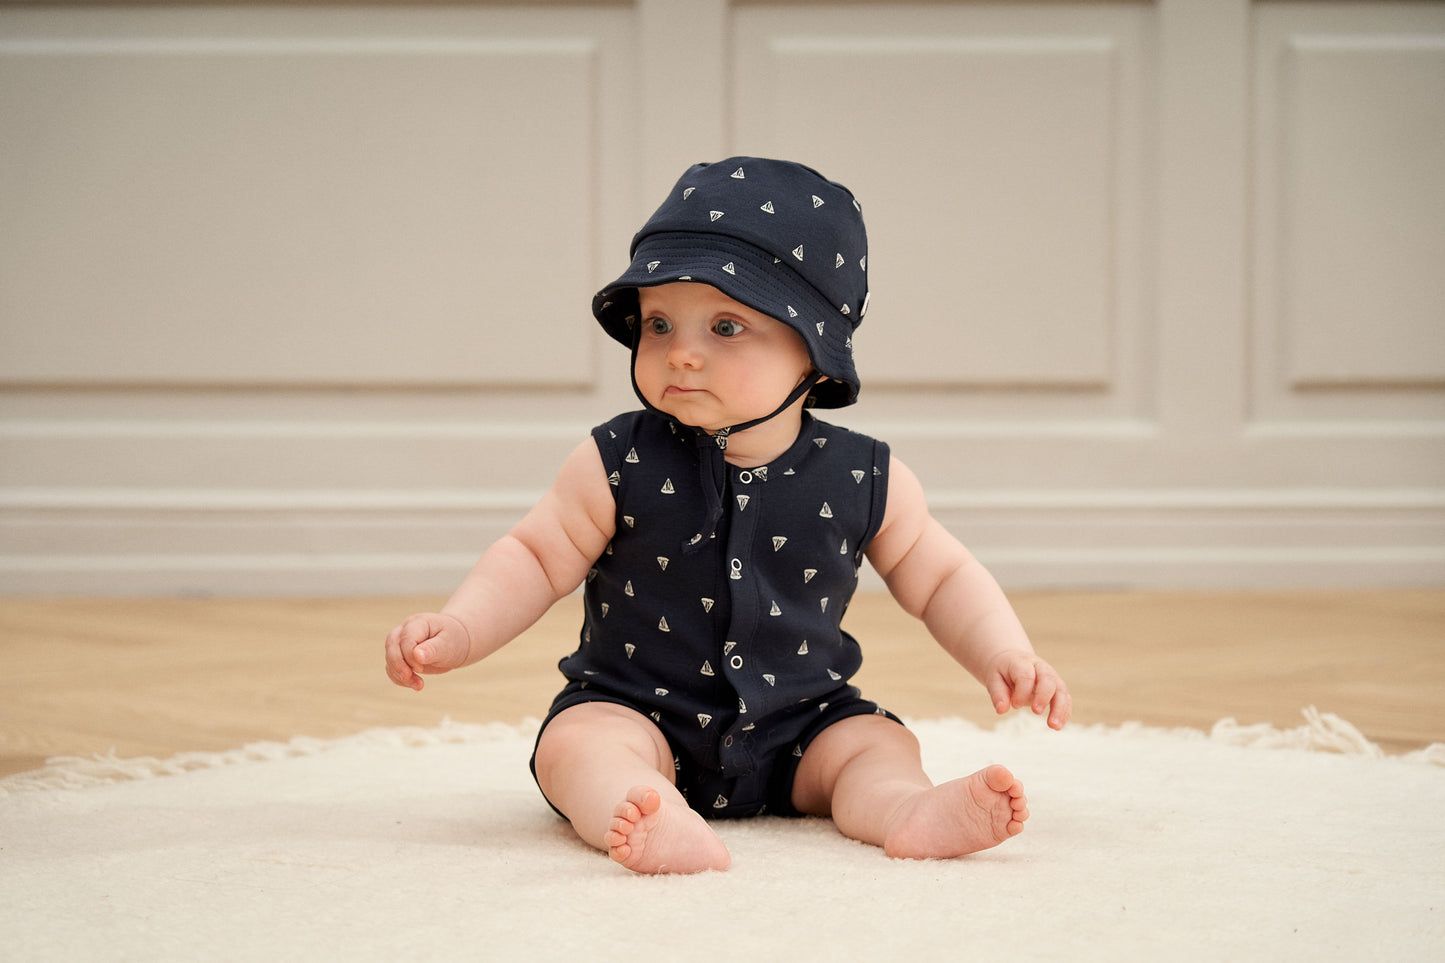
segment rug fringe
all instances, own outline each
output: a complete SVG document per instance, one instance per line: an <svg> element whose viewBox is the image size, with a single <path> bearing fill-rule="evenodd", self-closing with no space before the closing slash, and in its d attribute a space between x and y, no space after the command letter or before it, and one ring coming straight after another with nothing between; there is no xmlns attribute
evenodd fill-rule
<svg viewBox="0 0 1445 963"><path fill-rule="evenodd" d="M240 764L308 757L345 746L406 747L475 743L505 735L533 739L541 724L533 717L515 725L503 723L457 723L446 717L437 726L376 728L333 740L299 736L285 742L265 741L222 752L186 752L164 759L152 757L121 758L113 751L88 757L61 756L48 759L44 768L0 778L0 797L23 792L63 789L76 790L107 784L162 777ZM1292 729L1278 729L1267 723L1242 725L1232 718L1221 719L1206 734L1194 729L1153 730L1247 748L1325 750L1355 757L1380 758L1387 754L1344 718L1309 706L1301 711L1306 724ZM1445 767L1445 742L1391 758ZM1021 733L1038 728L1036 719L1021 715L1000 721L994 728L998 732ZM1135 721L1112 728L1122 735L1152 730ZM929 721L933 724L948 721L979 728L961 719Z"/></svg>
<svg viewBox="0 0 1445 963"><path fill-rule="evenodd" d="M409 747L473 743L504 734L535 735L540 723L530 718L517 725L458 723L446 717L435 727L418 726L379 728L333 739L299 736L285 742L261 741L223 752L185 752L163 759L152 757L121 758L113 751L88 757L60 756L49 758L43 768L0 778L0 797L21 792L62 789L76 790L108 784L170 776L246 763L274 761L312 756L344 746Z"/></svg>
<svg viewBox="0 0 1445 963"><path fill-rule="evenodd" d="M1320 711L1313 705L1302 710L1306 725L1291 729L1277 729L1268 724L1241 726L1232 718L1222 719L1211 728L1210 735L1212 740L1232 745L1263 748L1289 748L1329 750L1356 757L1380 757L1385 755L1382 749L1364 736L1357 727L1335 714Z"/></svg>
<svg viewBox="0 0 1445 963"><path fill-rule="evenodd" d="M1212 740L1232 745L1257 748L1286 748L1333 751L1352 757L1380 758L1387 755L1381 747L1367 738L1357 727L1334 713L1322 712L1312 705L1302 709L1305 725L1291 729L1277 729L1268 724L1241 726L1232 717L1221 720L1212 727L1209 736ZM1445 743L1433 743L1421 749L1402 754L1395 758L1432 765L1445 766Z"/></svg>

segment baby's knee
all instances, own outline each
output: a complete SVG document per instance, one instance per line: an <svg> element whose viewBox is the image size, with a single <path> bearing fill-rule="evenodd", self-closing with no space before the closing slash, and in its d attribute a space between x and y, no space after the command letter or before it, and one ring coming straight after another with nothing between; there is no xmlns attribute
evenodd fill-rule
<svg viewBox="0 0 1445 963"><path fill-rule="evenodd" d="M665 759L670 765L671 751L666 739L654 723L639 712L621 704L600 701L579 704L563 710L547 722L538 739L534 756L534 766L539 773L552 770L558 766L570 766L579 760L619 751L630 753L659 768Z"/></svg>

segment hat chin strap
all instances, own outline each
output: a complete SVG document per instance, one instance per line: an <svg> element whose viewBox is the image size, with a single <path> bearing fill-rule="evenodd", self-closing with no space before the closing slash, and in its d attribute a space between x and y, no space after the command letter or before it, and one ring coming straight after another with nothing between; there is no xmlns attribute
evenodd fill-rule
<svg viewBox="0 0 1445 963"><path fill-rule="evenodd" d="M723 512L723 499L726 480L726 468L724 456L731 435L760 425L778 416L806 395L817 385L826 380L826 376L815 370L798 384L779 406L769 414L737 425L729 426L710 432L698 426L682 425L694 429L699 453L700 485L707 503L707 516L699 532L683 543L683 554L693 554L706 541L714 535ZM681 424L677 419L651 404L638 386L636 375L636 365L639 337L634 335L632 349L631 380L635 395L648 410Z"/></svg>
<svg viewBox="0 0 1445 963"><path fill-rule="evenodd" d="M729 437L736 432L742 432L766 422L776 417L792 406L826 378L815 371L804 379L772 413L741 424L722 428L710 433L696 426L688 426L711 438L718 450L723 451L727 450Z"/></svg>
<svg viewBox="0 0 1445 963"><path fill-rule="evenodd" d="M631 383L635 394L644 407L685 427L691 428L704 438L712 440L719 451L726 451L730 435L758 426L780 415L819 384L827 380L827 376L815 370L798 384L778 407L767 415L739 424L722 428L712 433L699 426L684 424L674 416L660 410L649 401L639 387L636 376L636 365L640 336L634 333L631 351Z"/></svg>

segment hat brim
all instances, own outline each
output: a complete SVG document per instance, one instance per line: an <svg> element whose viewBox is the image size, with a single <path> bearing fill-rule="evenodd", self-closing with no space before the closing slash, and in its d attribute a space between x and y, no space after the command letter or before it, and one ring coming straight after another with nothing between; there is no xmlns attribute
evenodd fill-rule
<svg viewBox="0 0 1445 963"><path fill-rule="evenodd" d="M630 349L639 318L637 288L684 281L709 284L734 299L794 329L803 339L814 367L829 379L815 387L811 395L815 407L836 408L855 403L860 383L853 363L851 337L857 319L843 313L839 306L828 304L819 293L781 260L748 243L725 235L666 232L649 235L638 242L630 267L594 297L593 314L610 336Z"/></svg>

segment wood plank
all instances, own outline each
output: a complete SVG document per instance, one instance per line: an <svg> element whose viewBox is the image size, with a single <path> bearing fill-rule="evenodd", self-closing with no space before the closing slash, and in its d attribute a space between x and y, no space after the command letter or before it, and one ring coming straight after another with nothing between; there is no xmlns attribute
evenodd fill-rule
<svg viewBox="0 0 1445 963"><path fill-rule="evenodd" d="M0 637L6 667L0 686L0 775L36 768L49 756L114 752L123 757L223 750L260 740L285 740L297 735L331 738L378 726L434 725L442 720L515 722L542 715L560 684L555 662L574 648L581 616L577 598L563 601L528 632L483 664L431 680L420 695L391 685L382 671L382 638L393 624L412 611L438 606L441 598L381 598L305 600L0 598ZM1384 592L1235 594L1015 593L1013 600L1040 651L1064 673L1076 698L1075 724L1127 722L1206 728L1222 717L1292 728L1308 704L1342 716L1392 752L1445 740L1445 590ZM867 661L857 680L867 694L904 717L961 716L987 725L994 717L981 688L885 595L859 595L845 625L864 645Z"/></svg>

